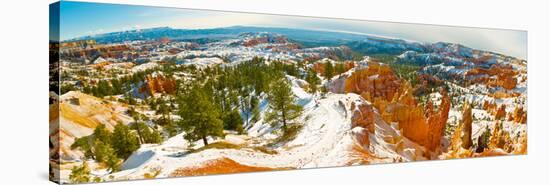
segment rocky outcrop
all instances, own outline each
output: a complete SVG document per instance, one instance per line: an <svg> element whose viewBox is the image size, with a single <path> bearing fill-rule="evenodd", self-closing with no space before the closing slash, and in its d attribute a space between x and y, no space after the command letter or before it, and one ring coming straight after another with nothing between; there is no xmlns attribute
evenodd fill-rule
<svg viewBox="0 0 550 185"><path fill-rule="evenodd" d="M364 69L356 71L346 80L345 85L345 92L351 92L362 95L367 101L373 102L377 98L381 98L386 101L391 101L401 86L401 81L394 73L388 65L370 62L367 69Z"/></svg>
<svg viewBox="0 0 550 185"><path fill-rule="evenodd" d="M470 70L466 73L466 77L470 77L470 82L485 84L491 87L496 87L498 86L508 90L514 89L517 84L516 74L517 76L518 72L514 70L511 65L499 64L494 64L488 69L478 68L474 68Z"/></svg>
<svg viewBox="0 0 550 185"><path fill-rule="evenodd" d="M504 131L502 127L503 127L501 122L496 122L490 138L489 140L488 147L490 149L494 149L498 148L502 149L506 151L511 151L512 144L510 136L508 132Z"/></svg>
<svg viewBox="0 0 550 185"><path fill-rule="evenodd" d="M443 84L443 81L441 80L436 76L431 75L427 74L420 74L417 78L417 84L414 88L415 93L413 94L417 95L429 93L429 91L431 88L439 86Z"/></svg>
<svg viewBox="0 0 550 185"><path fill-rule="evenodd" d="M286 37L282 36L260 36L262 37L251 38L247 40L245 40L242 44L247 47L252 47L258 45L258 44L273 43L281 44L289 42L288 41L288 39Z"/></svg>
<svg viewBox="0 0 550 185"><path fill-rule="evenodd" d="M441 156L446 159L461 158L466 158L474 156L474 148L472 148L473 144L472 139L472 112L470 104L466 102L463 106L463 119L455 129L451 136L450 141L449 147L447 148L447 152Z"/></svg>
<svg viewBox="0 0 550 185"><path fill-rule="evenodd" d="M473 149L470 148L466 149L463 146L463 142L464 142L463 138L464 132L463 134L464 128L464 122L460 122L451 136L450 140L450 144L446 152L441 155L440 158L445 159L467 158L471 157L475 154L474 153Z"/></svg>
<svg viewBox="0 0 550 185"><path fill-rule="evenodd" d="M485 100L482 106L482 108L495 117L495 121L496 120L506 119L507 112L506 111L506 105L504 104L499 105L501 106L497 106L497 104L493 102L488 102L490 101ZM518 113L520 113L519 111Z"/></svg>
<svg viewBox="0 0 550 185"><path fill-rule="evenodd" d="M79 159L83 157L83 153L77 150L72 150L70 147L76 139L85 136L92 134L94 129L99 125L104 125L108 130L112 130L117 123L129 124L134 120L129 116L126 113L128 105L118 102L113 102L75 91L70 91L60 97L59 106L52 110L57 111L56 116L50 118L50 137L58 155L59 155L62 160L70 161Z"/></svg>
<svg viewBox="0 0 550 185"><path fill-rule="evenodd" d="M144 94L146 93L151 96L157 93L159 93L174 94L176 89L176 84L175 79L158 74L158 75L155 76L149 75L146 76L145 83L139 90L140 93Z"/></svg>
<svg viewBox="0 0 550 185"><path fill-rule="evenodd" d="M374 119L375 119L374 115L374 111L372 106L368 104L361 104L357 105L354 103L351 104L352 116L352 128L355 127L362 127L367 129L369 133L374 133Z"/></svg>
<svg viewBox="0 0 550 185"><path fill-rule="evenodd" d="M527 137L525 132L520 133L519 137L512 139L508 131L503 130L502 122L497 121L494 125L493 129L490 134L488 141L483 141L483 139L479 139L478 145L483 145L485 146L479 149L474 152L473 148L464 148L464 129L465 124L462 121L455 130L451 137L450 144L446 153L443 154L439 157L443 159L462 158L479 157L492 156L496 156L514 154L527 154ZM483 134L479 137L484 137ZM489 130L485 131L489 133Z"/></svg>
<svg viewBox="0 0 550 185"><path fill-rule="evenodd" d="M425 107L419 105L413 95L412 96L413 91L409 83L405 83L396 95L392 101L387 101L381 98L375 98L374 106L380 110L382 118L388 123L397 122L404 136L417 143L425 147L430 151L438 151L441 143L441 138L443 135L447 120L451 102L445 91L441 89L442 100L438 110L434 112L433 106L430 101L426 107L427 112L424 112Z"/></svg>
<svg viewBox="0 0 550 185"><path fill-rule="evenodd" d="M520 133L519 137L513 139L508 131L505 131L501 122L496 122L494 126L493 130L489 139L488 146L484 151L473 156L493 156L513 154L527 154L527 136L525 132Z"/></svg>
<svg viewBox="0 0 550 185"><path fill-rule="evenodd" d="M526 124L527 122L527 113L521 107L517 106L514 110L513 114L511 114L513 119L511 120L518 123Z"/></svg>
<svg viewBox="0 0 550 185"><path fill-rule="evenodd" d="M442 101L437 111L434 111L433 104L429 101L426 107L421 106L413 95L414 90L408 82L402 82L394 73L388 65L370 62L368 68L356 71L345 81L345 92L350 92L359 94L368 101L373 102L373 106L378 109L383 120L387 123L397 122L404 136L417 143L425 147L430 151L438 151L441 141L447 120L451 102L445 91L441 91ZM368 115L369 111L358 111L362 114L357 113L355 118L357 118L356 123L361 124L370 125L369 119L364 119L362 115Z"/></svg>
<svg viewBox="0 0 550 185"><path fill-rule="evenodd" d="M501 107L500 105L499 108L494 111L493 112L494 117L495 115L495 120L497 120L504 119L506 115L506 105L502 104L501 103Z"/></svg>
<svg viewBox="0 0 550 185"><path fill-rule="evenodd" d="M469 149L471 146L472 148L472 121L473 123L472 116L472 112L471 107L467 101L464 105L463 109L462 120L463 127L462 128L462 147L466 149Z"/></svg>

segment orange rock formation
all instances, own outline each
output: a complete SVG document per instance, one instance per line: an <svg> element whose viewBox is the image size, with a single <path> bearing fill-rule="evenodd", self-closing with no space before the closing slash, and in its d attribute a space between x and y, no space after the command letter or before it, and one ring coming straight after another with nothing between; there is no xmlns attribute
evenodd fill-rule
<svg viewBox="0 0 550 185"><path fill-rule="evenodd" d="M520 107L516 107L514 110L513 115L513 121L517 122L518 123L526 124L527 122L527 113L523 110L524 109Z"/></svg>
<svg viewBox="0 0 550 185"><path fill-rule="evenodd" d="M384 121L388 123L397 122L402 130L404 136L432 151L437 151L440 145L441 138L443 134L447 120L451 102L445 90L441 90L442 97L442 101L437 111L434 111L433 104L429 101L426 107L419 105L413 94L413 90L411 86L408 82L402 82L394 73L388 65L371 62L367 69L355 71L345 82L345 92L352 92L360 95L367 100L373 103L373 106L378 109ZM371 134L374 130L372 114L372 108L365 105L361 105L353 112L352 123L367 128Z"/></svg>
<svg viewBox="0 0 550 185"><path fill-rule="evenodd" d="M388 123L397 122L402 130L404 136L417 143L425 147L431 151L437 151L440 145L441 138L443 135L447 120L451 102L445 90L441 90L442 97L442 101L439 107L438 111L434 111L432 103L428 102L426 114L424 111L424 107L420 106L412 95L412 89L409 83L406 82L391 102L386 101L380 98L376 98L374 106L380 110L383 119Z"/></svg>
<svg viewBox="0 0 550 185"><path fill-rule="evenodd" d="M351 92L362 95L365 99L372 102L374 99L379 97L387 101L391 101L396 93L399 89L401 85L401 81L394 73L388 65L384 65L377 63L372 62L368 64L368 68L356 71L345 81L345 92Z"/></svg>
<svg viewBox="0 0 550 185"><path fill-rule="evenodd" d="M493 103L486 101L483 104L482 108L495 117L495 120L506 119L507 112L506 111L506 106L505 104L501 104L497 109L497 104L493 102ZM518 114L522 113L521 112L520 113L518 109ZM517 115L520 116L522 115Z"/></svg>
<svg viewBox="0 0 550 185"><path fill-rule="evenodd" d="M497 120L504 119L506 115L506 107L503 103L497 110L493 111L493 115L495 116L495 120Z"/></svg>
<svg viewBox="0 0 550 185"><path fill-rule="evenodd" d="M501 64L493 64L490 69L476 68L469 70L466 74L466 76L472 76L487 75L485 76L481 76L474 79L471 81L478 83L483 83L488 85L492 87L500 86L507 90L510 90L515 88L517 84L516 76L519 72L515 71L511 65Z"/></svg>
<svg viewBox="0 0 550 185"><path fill-rule="evenodd" d="M355 103L352 103L351 108L352 112L353 110L352 117L352 127L357 127L357 126L365 128L371 133L374 133L374 111L371 105L365 104L355 105Z"/></svg>
<svg viewBox="0 0 550 185"><path fill-rule="evenodd" d="M471 106L468 104L470 103L465 103L463 110L462 123L463 124L462 131L462 147L466 149L469 149L471 146L472 148L472 121L473 123L472 117L472 113Z"/></svg>
<svg viewBox="0 0 550 185"><path fill-rule="evenodd" d="M165 77L162 75L157 75L154 77L150 75L146 76L145 84L140 89L140 93L142 93L146 92L150 95L154 95L155 93L159 93L174 94L176 89L176 84L175 79L167 77Z"/></svg>

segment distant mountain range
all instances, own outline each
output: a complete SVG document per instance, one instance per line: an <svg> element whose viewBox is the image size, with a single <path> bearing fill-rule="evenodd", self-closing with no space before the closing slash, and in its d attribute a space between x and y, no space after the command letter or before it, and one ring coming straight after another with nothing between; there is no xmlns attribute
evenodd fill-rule
<svg viewBox="0 0 550 185"><path fill-rule="evenodd" d="M257 27L234 26L230 27L205 29L178 29L167 27L161 27L145 29L140 29L109 33L80 37L68 40L68 41L93 39L100 43L111 43L124 41L141 40L152 40L167 37L173 39L194 39L207 38L216 39L237 37L239 34L247 32L265 32L276 33L284 35L291 39L302 42L325 43L340 44L352 41L355 41L367 38L367 37L363 35L346 33L322 31L308 30L301 29L281 28Z"/></svg>
<svg viewBox="0 0 550 185"><path fill-rule="evenodd" d="M471 54L464 54L474 51L493 55L497 55L501 58L517 59L515 58L491 52L477 50L458 44L440 42L436 43L425 43L408 41L401 39L397 39L350 33L286 28L261 27L235 26L231 27L204 29L178 29L167 27L162 27L115 32L81 37L68 40L66 41L71 41L93 39L100 43L114 43L126 41L147 40L156 40L165 37L175 40L192 40L198 42L206 42L232 38L237 38L243 33L253 33L266 32L280 34L285 36L289 39L299 43L306 48L310 47L329 46L340 46L344 45L349 47L353 50L362 54L385 54L398 55L408 51L413 51L419 53L439 53L444 52L446 53L459 52L455 54L461 58L472 58Z"/></svg>

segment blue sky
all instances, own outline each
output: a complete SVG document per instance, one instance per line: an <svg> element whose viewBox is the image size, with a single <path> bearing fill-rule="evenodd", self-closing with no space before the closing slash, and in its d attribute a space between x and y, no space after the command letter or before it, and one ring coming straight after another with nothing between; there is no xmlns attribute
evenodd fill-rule
<svg viewBox="0 0 550 185"><path fill-rule="evenodd" d="M166 26L177 28L184 28L188 29L225 27L238 25L247 26L281 27L333 31L375 35L424 42L436 42L440 41L458 43L471 47L500 53L524 59L527 59L527 32L511 30L474 28L428 25L408 24L384 22L317 18L273 15L226 12L138 6L90 3L62 1L60 27L60 39L64 40L82 36L126 30Z"/></svg>

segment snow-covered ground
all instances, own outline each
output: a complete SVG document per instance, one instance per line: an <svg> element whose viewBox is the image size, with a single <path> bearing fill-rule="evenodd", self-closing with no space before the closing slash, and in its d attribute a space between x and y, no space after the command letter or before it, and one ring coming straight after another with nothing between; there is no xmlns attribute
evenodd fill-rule
<svg viewBox="0 0 550 185"><path fill-rule="evenodd" d="M209 138L210 143L222 141L243 147L239 149L209 149L198 152L190 152L189 149L203 147L202 141L198 141L190 147L190 143L183 138L183 134L176 135L160 144L143 144L140 149L132 154L124 163L121 171L111 174L104 170L96 170L92 173L106 180L142 179L145 175L158 171L157 178L168 177L176 170L180 168L197 166L206 161L223 158L228 158L244 165L274 168L308 168L352 165L356 157L352 149L356 143L354 135L358 134L362 128L352 128L350 110L353 104L370 104L358 95L354 94L336 94L328 93L325 99L305 92L300 86L303 81L291 77L287 77L292 83L292 89L297 97L297 102L304 106L304 112L298 121L304 125L294 139L288 142L268 147L277 152L271 153L266 153L253 148L264 146L278 136L274 132L271 125L260 120L248 129L248 135L235 135L229 134L224 138ZM367 149L380 159L372 163L391 162L400 159L404 161L419 160L418 153L424 153L422 147L400 136L398 129L386 123L376 113L376 132L368 135L371 142L370 148ZM403 150L396 150L397 144L387 143L388 137L402 138ZM264 112L267 106L264 99L260 104Z"/></svg>

